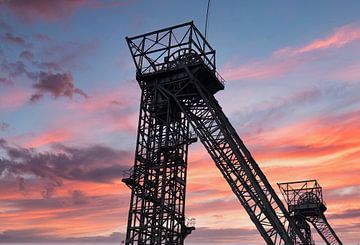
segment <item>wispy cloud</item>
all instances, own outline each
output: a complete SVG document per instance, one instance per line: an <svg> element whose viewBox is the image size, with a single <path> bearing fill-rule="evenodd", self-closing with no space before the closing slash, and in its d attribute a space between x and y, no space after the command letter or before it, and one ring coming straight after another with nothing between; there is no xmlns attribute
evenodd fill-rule
<svg viewBox="0 0 360 245"><path fill-rule="evenodd" d="M199 227L193 232L191 236L189 236L188 242L203 244L224 244L224 243L228 244L237 243L240 241L247 244L261 244L261 238L257 230L253 229L235 228L222 229L218 229L203 227Z"/></svg>
<svg viewBox="0 0 360 245"><path fill-rule="evenodd" d="M38 21L45 21L52 22L68 18L72 16L74 12L81 8L87 7L90 8L118 7L123 7L128 5L130 1L116 1L108 3L98 0L66 0L50 1L34 0L30 2L26 0L18 0L14 1L1 1L0 4L11 11L21 20L25 22L30 23Z"/></svg>
<svg viewBox="0 0 360 245"><path fill-rule="evenodd" d="M13 243L25 242L26 243L59 243L63 244L80 243L103 244L119 242L125 238L125 234L118 232L114 232L108 235L91 236L83 237L75 237L61 238L53 234L49 229L43 228L39 228L37 229L19 229L7 230L3 231L0 235L0 239L2 242Z"/></svg>
<svg viewBox="0 0 360 245"><path fill-rule="evenodd" d="M305 64L316 60L321 57L318 55L308 55L317 52L340 48L360 40L360 29L359 25L352 24L346 25L339 28L332 34L324 38L314 40L305 45L297 47L286 47L273 52L270 57L264 59L260 59L239 65L233 64L233 62L227 63L221 68L221 73L226 80L242 80L246 79L251 80L266 80L276 78L300 68Z"/></svg>
<svg viewBox="0 0 360 245"><path fill-rule="evenodd" d="M15 110L19 108L28 103L29 98L31 93L32 92L28 90L17 86L13 86L2 89L0 93L0 109L4 109L2 110L7 111Z"/></svg>
<svg viewBox="0 0 360 245"><path fill-rule="evenodd" d="M289 47L279 50L274 53L277 55L298 55L318 51L335 48L340 48L353 42L360 40L360 25L351 24L350 25L346 25L336 29L334 33L326 37L321 39L317 39L303 46L297 47Z"/></svg>

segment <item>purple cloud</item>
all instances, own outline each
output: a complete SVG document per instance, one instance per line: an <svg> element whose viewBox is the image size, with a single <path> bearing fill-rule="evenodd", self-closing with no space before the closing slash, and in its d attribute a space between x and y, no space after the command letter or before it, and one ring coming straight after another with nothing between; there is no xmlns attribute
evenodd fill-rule
<svg viewBox="0 0 360 245"><path fill-rule="evenodd" d="M13 81L9 79L4 77L0 77L0 84L8 85L12 85L13 83Z"/></svg>
<svg viewBox="0 0 360 245"><path fill-rule="evenodd" d="M235 228L221 229L213 229L205 227L200 227L193 231L187 240L188 243L193 244L198 244L196 243L205 244L220 244L237 243L241 241L245 244L262 244L260 235L258 231L254 229Z"/></svg>
<svg viewBox="0 0 360 245"><path fill-rule="evenodd" d="M37 40L40 41L49 41L51 40L49 36L39 33L35 34L33 34L32 37Z"/></svg>
<svg viewBox="0 0 360 245"><path fill-rule="evenodd" d="M55 99L62 96L72 98L74 94L78 94L84 97L84 98L88 98L88 95L80 89L75 87L72 75L69 73L52 73L40 72L39 75L38 82L33 85L36 91L32 96L30 100L33 102L37 101L41 98L46 94L49 94Z"/></svg>
<svg viewBox="0 0 360 245"><path fill-rule="evenodd" d="M14 1L1 1L0 6L5 7L11 11L20 19L24 21L31 22L41 20L50 21L54 21L66 17L70 16L75 10L83 5L87 1L81 0L62 0L54 1L34 0L30 1L26 0L18 0Z"/></svg>
<svg viewBox="0 0 360 245"><path fill-rule="evenodd" d="M5 33L5 34L2 38L3 41L13 44L18 45L23 47L27 45L26 44L25 39L19 36L16 36L10 33Z"/></svg>
<svg viewBox="0 0 360 245"><path fill-rule="evenodd" d="M27 72L26 66L22 61L10 62L6 61L8 60L3 60L1 64L0 65L0 70L3 72L8 74L8 77L12 78L15 77L23 75L23 74L28 75L28 70Z"/></svg>
<svg viewBox="0 0 360 245"><path fill-rule="evenodd" d="M34 57L33 53L27 50L23 51L22 51L19 56L19 57L24 59L27 60L32 60Z"/></svg>
<svg viewBox="0 0 360 245"><path fill-rule="evenodd" d="M5 131L9 128L9 124L4 122L0 122L0 131Z"/></svg>
<svg viewBox="0 0 360 245"><path fill-rule="evenodd" d="M27 22L44 21L52 22L72 16L74 12L82 7L98 8L109 7L120 7L128 5L129 1L124 1L104 2L97 0L59 0L55 1L35 0L30 1L26 0L17 0L15 1L1 1L0 5L6 8L12 12L20 19Z"/></svg>
<svg viewBox="0 0 360 245"><path fill-rule="evenodd" d="M92 244L99 243L97 244L113 243L117 242L118 244L125 236L125 234L118 232L114 232L106 236L80 237L58 238L60 237L48 235L52 233L47 229L39 229L38 229L6 230L0 233L0 241L10 243L26 242L37 243L47 243L47 244L52 242L62 244L85 243Z"/></svg>
<svg viewBox="0 0 360 245"><path fill-rule="evenodd" d="M64 179L71 180L77 180L95 182L111 183L114 179L120 179L123 171L128 168L127 164L119 164L119 161L126 161L129 157L129 152L118 150L108 147L99 145L95 145L83 148L69 147L61 145L53 146L53 152L38 152L32 148L24 148L17 146L10 146L5 139L0 139L0 148L5 154L1 157L0 155L0 175L11 175L20 180L19 186L22 193L26 188L26 180L19 178L29 174L42 180L43 184L43 189L41 192L43 198L51 198L55 193L57 188L61 187ZM84 196L83 193L76 192L72 193L79 203Z"/></svg>
<svg viewBox="0 0 360 245"><path fill-rule="evenodd" d="M347 219L351 219L355 218L360 217L360 209L348 209L340 213L330 214L328 217L328 219L342 219L340 220Z"/></svg>

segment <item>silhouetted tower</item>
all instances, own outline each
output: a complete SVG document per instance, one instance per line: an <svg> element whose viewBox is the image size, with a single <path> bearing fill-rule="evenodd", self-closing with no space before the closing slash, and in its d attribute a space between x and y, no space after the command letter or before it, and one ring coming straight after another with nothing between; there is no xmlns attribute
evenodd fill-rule
<svg viewBox="0 0 360 245"><path fill-rule="evenodd" d="M290 215L261 170L223 112L213 94L224 88L224 81L216 71L215 52L192 22L179 25L126 39L128 43L137 71L136 78L142 91L135 162L129 176L122 180L132 189L126 239L126 244L183 244L185 237L195 228L185 226L185 194L188 145L197 140L190 132L190 125L210 155L267 244L294 244L288 233L289 228L304 245L309 243Z"/></svg>
<svg viewBox="0 0 360 245"><path fill-rule="evenodd" d="M322 189L316 180L308 180L306 181L300 181L283 183L279 183L278 185L283 195L288 206L288 211L310 244L314 244L314 243L311 237L311 230L308 222L312 224L324 241L329 245L342 245L342 243L328 222L324 214L327 209L323 198ZM293 231L290 228L289 233L295 244L302 244L298 240Z"/></svg>

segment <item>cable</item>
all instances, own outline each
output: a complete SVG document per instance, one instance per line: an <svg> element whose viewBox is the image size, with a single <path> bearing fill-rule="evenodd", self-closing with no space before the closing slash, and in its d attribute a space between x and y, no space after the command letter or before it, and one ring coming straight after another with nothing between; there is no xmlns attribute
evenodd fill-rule
<svg viewBox="0 0 360 245"><path fill-rule="evenodd" d="M205 28L205 41L207 37L208 18L209 14L210 4L211 0L208 0L207 8L206 13Z"/></svg>

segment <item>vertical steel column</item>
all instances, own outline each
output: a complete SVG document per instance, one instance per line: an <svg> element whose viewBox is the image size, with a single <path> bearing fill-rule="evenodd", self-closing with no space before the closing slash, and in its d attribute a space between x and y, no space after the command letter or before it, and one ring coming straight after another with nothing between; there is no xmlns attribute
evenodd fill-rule
<svg viewBox="0 0 360 245"><path fill-rule="evenodd" d="M191 142L189 139L189 124L183 113L182 113L174 107L169 99L160 94L156 86L145 87L142 90L142 95L141 99L137 143L134 167L129 177L122 179L132 189L126 239L126 244L182 244L187 234L191 233L192 227L185 227L185 197L187 160L188 146Z"/></svg>
<svg viewBox="0 0 360 245"><path fill-rule="evenodd" d="M183 88L178 91L172 91L163 87L165 92L172 96L179 106L188 117L198 136L206 148L224 177L260 232L267 244L293 244L288 234L283 222L278 215L277 208L281 208L282 218L286 220L288 225L292 226L297 235L303 242L303 244L308 244L302 234L288 214L285 208L277 196L268 182L267 185L261 185L266 179L260 179L258 176L263 174L260 169L253 167L242 153L247 150L244 145L240 148L234 139L236 132L230 130L232 126L222 111L215 98L202 87L199 81L186 66L181 67L186 71L186 78L182 78L187 81L186 85L188 89ZM264 191L264 186L268 187Z"/></svg>

